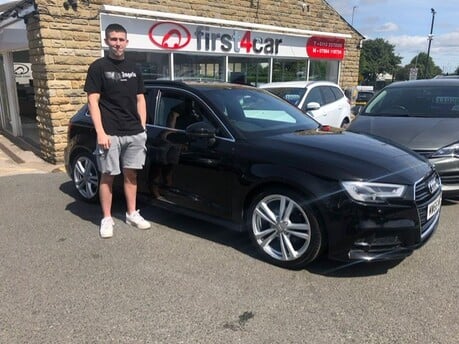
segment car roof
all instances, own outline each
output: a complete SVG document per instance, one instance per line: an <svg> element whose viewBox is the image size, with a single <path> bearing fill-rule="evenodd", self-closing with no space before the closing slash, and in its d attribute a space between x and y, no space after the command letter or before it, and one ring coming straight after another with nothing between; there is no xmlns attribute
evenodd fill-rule
<svg viewBox="0 0 459 344"><path fill-rule="evenodd" d="M263 88L275 88L279 87L286 88L305 88L309 86L314 84L315 85L334 86L339 87L338 85L332 82L328 81L287 81L285 82L275 82L263 84L258 87Z"/></svg>
<svg viewBox="0 0 459 344"><path fill-rule="evenodd" d="M445 75L438 75L433 78L435 79L459 79L459 75L457 74L447 74Z"/></svg>
<svg viewBox="0 0 459 344"><path fill-rule="evenodd" d="M225 88L226 89L230 88L233 89L237 88L241 89L246 88L253 89L256 87L249 85L239 84L233 83L229 83L222 81L217 80L213 81L179 80L149 80L145 81L145 88L151 88L156 86L160 86L164 87L165 86L187 88L201 89L208 88L221 89Z"/></svg>
<svg viewBox="0 0 459 344"><path fill-rule="evenodd" d="M397 87L404 88L416 87L439 86L459 86L459 79L447 78L439 78L435 79L424 79L416 80L402 81L394 82L385 87L387 88Z"/></svg>

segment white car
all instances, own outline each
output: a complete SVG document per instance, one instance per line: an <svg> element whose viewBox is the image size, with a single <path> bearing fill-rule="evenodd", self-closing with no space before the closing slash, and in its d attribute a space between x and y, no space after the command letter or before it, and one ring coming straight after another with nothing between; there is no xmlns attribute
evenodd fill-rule
<svg viewBox="0 0 459 344"><path fill-rule="evenodd" d="M321 124L345 128L351 123L351 107L348 99L341 88L337 84L326 81L289 81L287 82L276 82L260 85L259 87L265 89L274 94L290 102L310 115Z"/></svg>

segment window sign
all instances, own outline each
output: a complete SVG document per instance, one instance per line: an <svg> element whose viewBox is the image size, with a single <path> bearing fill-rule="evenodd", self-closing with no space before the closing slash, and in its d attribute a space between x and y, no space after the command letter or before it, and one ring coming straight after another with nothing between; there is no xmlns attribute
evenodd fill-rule
<svg viewBox="0 0 459 344"><path fill-rule="evenodd" d="M323 37L313 36L308 39L306 48L308 56L311 58L329 59L342 60L344 57L344 48L345 40L341 38L329 37Z"/></svg>
<svg viewBox="0 0 459 344"><path fill-rule="evenodd" d="M30 81L31 79L32 81L32 76L31 63L24 63L14 62L14 69L15 79L17 83L29 85Z"/></svg>

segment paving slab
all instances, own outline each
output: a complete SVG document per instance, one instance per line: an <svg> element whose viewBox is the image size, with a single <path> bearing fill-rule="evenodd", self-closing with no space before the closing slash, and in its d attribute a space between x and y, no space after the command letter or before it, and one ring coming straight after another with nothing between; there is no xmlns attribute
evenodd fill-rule
<svg viewBox="0 0 459 344"><path fill-rule="evenodd" d="M51 164L42 159L31 150L28 150L20 147L4 135L0 133L0 176L8 176L20 174L46 173L61 172L65 172L63 164Z"/></svg>

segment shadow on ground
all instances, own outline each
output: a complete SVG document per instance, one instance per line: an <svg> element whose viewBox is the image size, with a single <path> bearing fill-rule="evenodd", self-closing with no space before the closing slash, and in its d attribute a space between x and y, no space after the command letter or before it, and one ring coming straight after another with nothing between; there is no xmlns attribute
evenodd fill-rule
<svg viewBox="0 0 459 344"><path fill-rule="evenodd" d="M172 230L175 230L207 240L230 247L253 258L261 260L250 240L249 235L245 232L236 232L215 224L177 213L150 205L146 197L139 197L138 202L138 207L145 218L153 223L167 227ZM402 260L377 262L370 263L362 261L352 262L340 262L329 260L323 255L304 269L311 273L330 277L341 278L359 277L385 274L392 268L399 264ZM99 226L101 215L100 207L98 203L89 203L81 200L75 190L71 181L61 184L60 190L64 193L72 197L75 201L67 205L66 209L83 220L93 223L95 226ZM124 198L123 194L114 194L113 211L113 216L121 221L124 221L125 207Z"/></svg>

